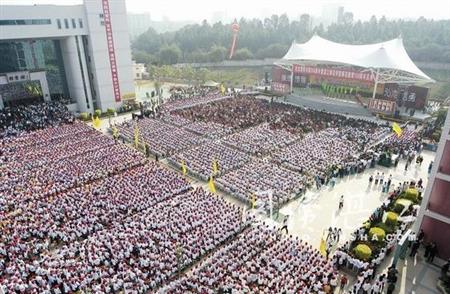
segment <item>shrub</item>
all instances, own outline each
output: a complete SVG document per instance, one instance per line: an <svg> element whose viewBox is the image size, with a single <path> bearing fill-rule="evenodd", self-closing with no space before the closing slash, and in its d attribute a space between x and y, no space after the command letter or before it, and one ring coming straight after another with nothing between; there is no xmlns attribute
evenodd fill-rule
<svg viewBox="0 0 450 294"><path fill-rule="evenodd" d="M418 201L418 190L414 188L410 188L408 189L407 189L402 198L410 200L415 203L419 202Z"/></svg>
<svg viewBox="0 0 450 294"><path fill-rule="evenodd" d="M372 254L372 251L370 247L364 244L359 244L354 248L354 252L357 258L361 259L362 260L369 260Z"/></svg>
<svg viewBox="0 0 450 294"><path fill-rule="evenodd" d="M400 203L395 202L395 203L392 209L395 213L400 214L401 214L405 207Z"/></svg>
<svg viewBox="0 0 450 294"><path fill-rule="evenodd" d="M369 241L375 241L379 242L384 241L385 235L386 235L385 230L379 227L372 227L369 231Z"/></svg>
<svg viewBox="0 0 450 294"><path fill-rule="evenodd" d="M111 108L108 108L107 110L107 114L110 115L114 115L115 109Z"/></svg>
<svg viewBox="0 0 450 294"><path fill-rule="evenodd" d="M394 212L390 211L386 213L386 219L385 221L386 225L394 227L397 225L398 219L398 214Z"/></svg>
<svg viewBox="0 0 450 294"><path fill-rule="evenodd" d="M372 227L377 227L383 229L387 235L388 234L395 232L395 227L382 222L376 224Z"/></svg>
<svg viewBox="0 0 450 294"><path fill-rule="evenodd" d="M102 112L101 111L100 109L96 109L94 113L95 118L96 117L100 117Z"/></svg>
<svg viewBox="0 0 450 294"><path fill-rule="evenodd" d="M81 120L86 121L89 119L89 114L85 112L81 112L83 113L80 113L80 118Z"/></svg>
<svg viewBox="0 0 450 294"><path fill-rule="evenodd" d="M410 200L402 198L401 198L397 200L396 201L394 205L393 211L397 213L398 214L400 214L405 208L408 209L409 207L413 202Z"/></svg>

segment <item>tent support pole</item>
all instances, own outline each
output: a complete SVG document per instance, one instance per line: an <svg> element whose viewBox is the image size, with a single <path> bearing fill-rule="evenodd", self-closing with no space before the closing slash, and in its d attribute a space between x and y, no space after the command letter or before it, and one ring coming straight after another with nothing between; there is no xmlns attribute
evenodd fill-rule
<svg viewBox="0 0 450 294"><path fill-rule="evenodd" d="M378 68L376 73L374 87L373 92L372 99L375 99L377 87L378 86L379 72L379 68Z"/></svg>

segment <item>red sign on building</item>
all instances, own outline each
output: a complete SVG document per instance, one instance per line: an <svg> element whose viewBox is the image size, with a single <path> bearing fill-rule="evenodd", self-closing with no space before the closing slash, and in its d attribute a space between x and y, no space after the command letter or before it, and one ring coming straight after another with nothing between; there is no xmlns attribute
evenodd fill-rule
<svg viewBox="0 0 450 294"><path fill-rule="evenodd" d="M272 82L271 86L271 90L274 92L284 94L288 94L290 91L290 85L288 84L277 82Z"/></svg>
<svg viewBox="0 0 450 294"><path fill-rule="evenodd" d="M113 88L114 92L115 101L120 103L121 99L120 85L119 82L118 73L116 61L114 45L112 27L111 22L111 18L109 6L109 0L102 0L102 4L104 20L108 49L109 58L111 71Z"/></svg>
<svg viewBox="0 0 450 294"><path fill-rule="evenodd" d="M380 99L369 99L368 109L373 112L379 112L389 114L393 114L395 111L396 107L396 103L395 101Z"/></svg>
<svg viewBox="0 0 450 294"><path fill-rule="evenodd" d="M374 82L374 76L370 73L356 71L348 70L315 67L313 66L309 66L294 64L293 69L294 73L304 74L308 74L326 77L336 78L343 79L358 80L368 82Z"/></svg>

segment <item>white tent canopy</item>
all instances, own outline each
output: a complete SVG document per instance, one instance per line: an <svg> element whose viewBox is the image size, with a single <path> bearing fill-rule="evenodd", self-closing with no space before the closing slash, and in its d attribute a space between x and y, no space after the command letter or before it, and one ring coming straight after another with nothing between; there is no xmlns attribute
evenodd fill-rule
<svg viewBox="0 0 450 294"><path fill-rule="evenodd" d="M373 44L363 45L355 45L341 44L324 39L315 34L310 40L303 44L293 43L284 57L275 64L285 67L294 64L317 63L342 64L360 67L367 69L378 75L378 82L414 83L421 82L435 82L419 69L413 62L408 55L403 45L403 41L400 37L389 41Z"/></svg>

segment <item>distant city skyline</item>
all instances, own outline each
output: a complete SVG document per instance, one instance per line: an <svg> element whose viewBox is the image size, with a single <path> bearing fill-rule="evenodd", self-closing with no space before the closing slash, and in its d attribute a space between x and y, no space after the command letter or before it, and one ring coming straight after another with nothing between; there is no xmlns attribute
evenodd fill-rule
<svg viewBox="0 0 450 294"><path fill-rule="evenodd" d="M345 10L353 13L355 19L368 20L373 14L378 18L384 16L389 19L401 18L406 19L416 19L422 16L426 18L441 19L450 19L447 0L432 0L424 1L398 0L394 1L386 0L379 0L375 2L370 0L343 0L339 1L331 0L283 0L275 2L266 0L259 0L257 5L252 1L228 0L222 4L205 0L193 0L189 1L179 0L156 0L145 2L141 0L126 0L127 9L128 13L150 13L152 20L191 21L199 22L205 19L209 21L214 20L228 21L237 18L260 18L267 17L273 14L281 14L286 13L291 19L295 19L304 13L317 17L323 16L323 11L333 7L343 6ZM82 3L82 0L2 0L2 5L19 5L48 4L69 5Z"/></svg>

